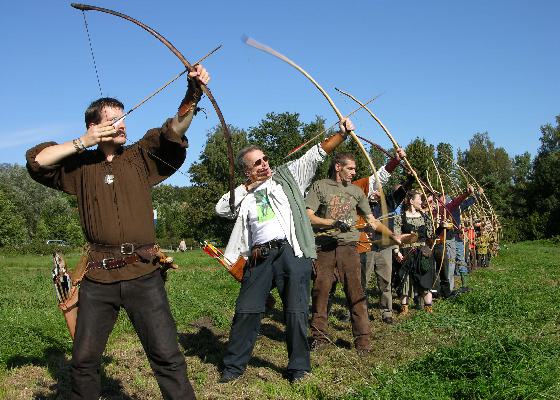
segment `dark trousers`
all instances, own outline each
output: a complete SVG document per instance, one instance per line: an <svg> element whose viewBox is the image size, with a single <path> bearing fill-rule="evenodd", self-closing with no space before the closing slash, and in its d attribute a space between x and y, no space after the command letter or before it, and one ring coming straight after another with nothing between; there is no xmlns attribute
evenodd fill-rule
<svg viewBox="0 0 560 400"><path fill-rule="evenodd" d="M176 326L172 317L163 282L160 272L157 270L149 274L132 280L106 284L84 280L80 288L79 297L79 308L76 333L74 341L71 367L72 379L72 390L71 399L98 399L100 395L100 372L101 358L110 333L114 327L120 307L124 308L137 333L146 353L164 399L195 399L194 391L186 375L186 366L185 359L178 347Z"/></svg>
<svg viewBox="0 0 560 400"><path fill-rule="evenodd" d="M451 285L447 271L447 255L445 249L442 244L436 244L433 249L434 256L436 265L436 272L439 272L440 287L438 293L442 298L448 298L451 294Z"/></svg>
<svg viewBox="0 0 560 400"><path fill-rule="evenodd" d="M239 375L243 373L250 359L259 331L262 316L265 310L265 303L271 289L276 286L283 304L286 327L286 338L289 361L287 369L289 374L294 376L311 370L308 339L307 341L309 292L311 273L311 259L296 257L292 248L288 243L278 249L271 249L267 258L255 261L250 259L245 269L240 291L236 304L236 310L231 329L226 353L223 360L224 366L224 373Z"/></svg>
<svg viewBox="0 0 560 400"><path fill-rule="evenodd" d="M370 330L366 299L361 282L361 267L359 254L355 246L345 245L337 246L332 250L324 250L318 251L315 267L315 275L312 293L312 312L311 333L313 338L320 341L326 340L327 332L327 307L330 289L336 281L343 283L346 298L351 314L352 330L356 348L367 348L370 344Z"/></svg>

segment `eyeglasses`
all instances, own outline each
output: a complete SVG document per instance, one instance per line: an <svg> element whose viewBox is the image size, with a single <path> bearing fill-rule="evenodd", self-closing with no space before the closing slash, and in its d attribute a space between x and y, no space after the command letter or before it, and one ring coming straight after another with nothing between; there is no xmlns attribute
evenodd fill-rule
<svg viewBox="0 0 560 400"><path fill-rule="evenodd" d="M257 167L261 165L264 162L268 162L269 159L268 156L263 156L262 158L255 161L253 165L253 167Z"/></svg>

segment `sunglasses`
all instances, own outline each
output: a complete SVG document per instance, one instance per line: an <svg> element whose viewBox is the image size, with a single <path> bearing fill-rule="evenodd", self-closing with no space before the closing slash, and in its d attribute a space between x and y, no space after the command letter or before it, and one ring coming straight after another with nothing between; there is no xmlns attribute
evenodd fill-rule
<svg viewBox="0 0 560 400"><path fill-rule="evenodd" d="M257 167L261 165L264 162L268 162L269 159L268 156L263 156L262 158L255 161L253 165L253 167Z"/></svg>

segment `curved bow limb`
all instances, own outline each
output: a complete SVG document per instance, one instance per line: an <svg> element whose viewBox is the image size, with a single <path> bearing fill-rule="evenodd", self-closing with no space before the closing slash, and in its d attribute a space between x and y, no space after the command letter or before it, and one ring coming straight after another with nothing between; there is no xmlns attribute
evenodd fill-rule
<svg viewBox="0 0 560 400"><path fill-rule="evenodd" d="M482 190L482 196L485 200L488 206L491 213L493 219L497 220L497 216L494 210L485 193L484 190ZM461 166L458 163L456 164L460 170L462 170L468 174L478 187L480 189L483 189L482 186L478 183L472 174L465 168Z"/></svg>
<svg viewBox="0 0 560 400"><path fill-rule="evenodd" d="M335 88L338 92L350 98L357 103L362 106L379 125L389 138L395 150L396 150L400 147L397 141L377 116L373 113L369 107L354 96L349 93L337 88ZM428 197L424 189L423 185L418 176L416 172L409 162L407 157L404 157L405 164L407 168L413 175L418 184L426 200ZM435 224L432 217L432 224L435 233Z"/></svg>
<svg viewBox="0 0 560 400"><path fill-rule="evenodd" d="M119 17L131 22L145 30L154 36L170 50L182 63L189 71L193 71L193 67L177 48L162 35L152 28L145 24L125 14L108 9L90 5L75 3L71 3L72 7L82 11L96 11L105 13ZM229 165L229 180L230 198L229 203L231 211L234 212L234 182L235 170L231 134L222 113L209 88L205 85L201 85L202 90L206 95L210 101L220 121L224 136L226 140Z"/></svg>
<svg viewBox="0 0 560 400"><path fill-rule="evenodd" d="M485 200L489 208L491 219L491 230L496 233L497 240L499 244L498 228L499 222L497 215L494 210L485 193L482 187L476 180L472 174L465 168L456 163L457 167L461 170L467 173L472 179L478 187L478 189L482 191L482 196ZM487 217L486 212L484 212L486 218Z"/></svg>
<svg viewBox="0 0 560 400"><path fill-rule="evenodd" d="M447 221L446 216L446 207L443 207L441 217L439 212L440 207L438 203L438 223L442 223L443 230L441 256L440 266L437 273L434 277L434 281L432 287L435 285L438 276L439 276L444 265L444 261L446 257L446 248L447 230L445 226ZM444 205L446 202L445 191L442 179L438 169L435 162L433 158L430 158L434 167L441 187L441 191ZM431 248L435 247L436 241L434 241L434 246ZM446 274L449 271L445 271Z"/></svg>
<svg viewBox="0 0 560 400"><path fill-rule="evenodd" d="M320 91L329 103L339 119L341 121L344 117L328 94L318 83L313 77L297 64L282 54L267 46L249 37L244 37L243 40L246 44L276 57L287 63L296 69L312 82L315 87ZM372 161L369 155L361 142L354 132L350 130L349 134L357 144L360 150L368 162L375 177L377 186L381 196L382 214L387 215L387 206L385 198L377 172L377 170Z"/></svg>
<svg viewBox="0 0 560 400"><path fill-rule="evenodd" d="M468 174L478 189L482 189L481 185L477 182L473 175L465 168L460 165L454 160L447 156L449 161L456 166L465 181L465 183L469 184L469 179L466 174ZM486 202L489 208L489 213L493 221L498 221L497 216L494 211L490 203L483 190L482 191L482 196ZM480 209L484 215L485 220L488 216L487 212L480 204Z"/></svg>
<svg viewBox="0 0 560 400"><path fill-rule="evenodd" d="M328 131L336 126L338 122L335 123L328 128L324 129L320 132L307 141L297 146L293 149L289 151L287 155L283 158L286 159L292 155L299 151L306 146L318 138L323 135ZM364 107L360 106L345 116L348 118L363 108ZM366 105L372 102L382 95L378 95L369 100L365 103ZM359 138L363 140L362 136L356 135Z"/></svg>

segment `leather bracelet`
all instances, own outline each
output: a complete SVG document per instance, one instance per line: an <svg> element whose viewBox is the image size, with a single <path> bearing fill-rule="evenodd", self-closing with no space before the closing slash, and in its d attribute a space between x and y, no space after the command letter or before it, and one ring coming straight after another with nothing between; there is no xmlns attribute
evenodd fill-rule
<svg viewBox="0 0 560 400"><path fill-rule="evenodd" d="M80 137L77 138L78 143L83 151L87 150L86 149L86 147Z"/></svg>
<svg viewBox="0 0 560 400"><path fill-rule="evenodd" d="M78 138L72 140L73 145L78 154L79 154L85 151L86 150L85 146L81 140L82 139Z"/></svg>
<svg viewBox="0 0 560 400"><path fill-rule="evenodd" d="M181 117L187 114L193 110L194 116L199 109L197 105L201 98L203 94L202 87L196 82L190 79L188 81L188 89L183 100L182 100L178 110L178 115Z"/></svg>

